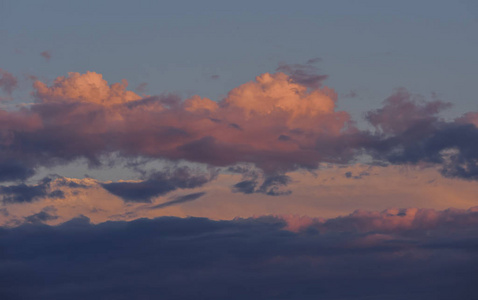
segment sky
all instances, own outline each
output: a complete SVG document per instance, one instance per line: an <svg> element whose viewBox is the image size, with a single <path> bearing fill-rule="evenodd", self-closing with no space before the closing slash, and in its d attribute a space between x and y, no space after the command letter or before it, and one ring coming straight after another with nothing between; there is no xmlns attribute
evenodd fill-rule
<svg viewBox="0 0 478 300"><path fill-rule="evenodd" d="M475 87L478 76L478 4L471 0L369 1L90 1L0 1L0 299L148 299L160 297L166 299L472 299L478 292L478 107Z"/></svg>

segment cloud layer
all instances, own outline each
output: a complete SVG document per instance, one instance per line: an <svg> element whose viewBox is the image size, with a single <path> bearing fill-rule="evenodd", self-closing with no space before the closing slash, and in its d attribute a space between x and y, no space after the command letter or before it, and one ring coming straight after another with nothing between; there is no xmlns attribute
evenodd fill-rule
<svg viewBox="0 0 478 300"><path fill-rule="evenodd" d="M89 72L83 74L73 73L57 78L51 86L36 80L33 86L35 101L30 107L14 111L0 110L0 181L27 180L40 167L49 167L86 159L91 166L101 166L108 157L161 159L178 162L185 161L217 167L226 167L244 163L252 164L263 173L263 184L247 178L235 186L236 191L247 193L260 192L272 195L287 193L287 189L279 192L277 188L288 184L286 173L299 169L316 170L321 163L347 164L366 154L376 164L419 165L440 166L444 176L476 180L478 175L478 135L476 112L470 112L455 120L448 121L441 118L439 113L451 105L440 101L426 101L404 89L399 90L384 101L383 107L366 113L366 118L371 125L370 129L358 129L346 111L336 111L337 94L322 83L324 78L316 76L312 61L305 65L281 65L277 74L265 73L246 83L231 90L225 98L217 102L196 95L184 100L170 94L143 97L127 89L127 80L109 85L99 73ZM120 189L120 185L111 185L111 191Z"/></svg>
<svg viewBox="0 0 478 300"><path fill-rule="evenodd" d="M198 218L181 219L168 217L151 220L142 219L130 222L113 222L91 225L86 218L79 218L55 227L40 225L25 225L12 229L0 229L0 244L2 251L0 258L1 297L7 299L49 299L54 298L87 299L148 299L159 296L169 299L191 299L199 297L210 299L375 299L470 299L476 292L476 285L478 234L476 229L478 214L477 210L459 211L422 211L413 209L404 211L372 212L358 212L346 217L319 222L322 228L315 223L296 233L283 230L291 223L276 217L265 217L227 221L214 221Z"/></svg>

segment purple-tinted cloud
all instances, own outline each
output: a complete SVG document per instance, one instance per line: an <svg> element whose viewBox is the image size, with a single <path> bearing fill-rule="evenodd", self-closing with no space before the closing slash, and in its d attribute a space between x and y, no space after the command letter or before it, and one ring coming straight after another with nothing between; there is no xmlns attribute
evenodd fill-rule
<svg viewBox="0 0 478 300"><path fill-rule="evenodd" d="M367 151L380 161L395 164L411 164L426 163L440 165L442 174L449 177L454 177L478 180L478 128L471 119L472 113L454 121L448 122L439 118L438 113L445 108L449 107L449 104L438 101L429 102L417 101L405 90L400 91L388 98L383 108L370 112L367 117L371 124L377 128L377 132L367 138L364 144Z"/></svg>
<svg viewBox="0 0 478 300"><path fill-rule="evenodd" d="M478 258L475 254L478 249L478 214L476 210L435 212L431 223L426 219L430 213L415 212L414 221L409 222L411 210L387 213L358 212L348 217L328 220L320 227L313 225L296 233L283 230L287 224L282 218L266 217L228 221L214 221L203 218L180 218L165 217L152 220L142 219L130 222L111 222L95 225L90 224L86 218L79 218L55 227L37 224L30 224L10 229L0 228L0 258L1 298L6 299L91 299L120 298L150 299L160 295L165 299L194 299L198 297L212 299L378 299L394 300L403 299L419 300L470 299L478 292L476 282ZM407 219L402 227L395 219ZM38 222L52 216L37 216Z"/></svg>
<svg viewBox="0 0 478 300"><path fill-rule="evenodd" d="M30 202L44 198L64 198L64 193L60 190L51 190L50 188L51 178L45 178L36 185L27 185L23 183L18 185L0 186L0 196L4 204L9 203L26 203Z"/></svg>
<svg viewBox="0 0 478 300"><path fill-rule="evenodd" d="M18 81L16 77L12 74L0 68L0 90L9 95L11 95L14 89L16 89L18 85Z"/></svg>
<svg viewBox="0 0 478 300"><path fill-rule="evenodd" d="M141 93L145 93L148 85L148 83L144 82L142 83L141 83L134 89L137 91Z"/></svg>
<svg viewBox="0 0 478 300"><path fill-rule="evenodd" d="M282 174L275 175L269 175L264 177L263 183L259 185L258 177L252 178L241 181L237 183L233 186L233 192L240 192L246 194L258 193L262 193L271 196L289 195L292 192L289 190L284 190L283 187L287 186L291 182L291 178L289 176Z"/></svg>
<svg viewBox="0 0 478 300"><path fill-rule="evenodd" d="M313 89L316 89L322 86L322 82L329 77L326 75L322 75L318 74L318 68L314 65L321 60L318 58L307 60L306 64L289 64L281 63L275 71L283 72L289 75L290 79L294 82Z"/></svg>
<svg viewBox="0 0 478 300"><path fill-rule="evenodd" d="M49 166L66 163L85 157L91 165L100 166L103 158L114 153L124 158L157 158L175 161L182 160L223 167L244 163L254 164L268 177L279 175L298 169L317 169L320 163L349 163L362 154L370 154L376 163L411 164L423 163L441 165L444 175L477 180L477 130L473 113L454 121L444 121L438 114L450 105L439 101L427 102L401 89L386 100L383 107L369 112L366 117L375 130L367 131L356 128L348 113L335 110L335 94L328 88L313 88L283 73L263 74L252 81L235 88L220 103L196 95L183 101L175 95L163 95L144 98L127 90L127 81L110 85L97 73L89 72L85 74L71 73L65 77L60 77L50 86L38 81L34 83L36 104L18 111L0 111L0 164L13 164L11 175L0 173L0 180L15 180L29 178L39 166ZM258 190L270 194L268 189L253 182L244 182L236 187L241 191Z"/></svg>
<svg viewBox="0 0 478 300"><path fill-rule="evenodd" d="M407 90L402 88L385 100L382 108L368 112L365 118L374 126L386 134L399 134L411 129L416 130L428 130L430 126L439 121L438 113L451 106L451 104L438 101L426 102L409 93Z"/></svg>
<svg viewBox="0 0 478 300"><path fill-rule="evenodd" d="M46 207L39 212L26 217L25 218L25 222L28 223L39 224L44 223L44 222L58 219L58 215L55 215L56 210L54 207L50 206Z"/></svg>
<svg viewBox="0 0 478 300"><path fill-rule="evenodd" d="M153 206L148 209L160 209L175 205L182 204L188 202L194 201L200 198L206 194L206 192L197 192L199 193L194 193L176 197L172 200Z"/></svg>
<svg viewBox="0 0 478 300"><path fill-rule="evenodd" d="M167 172L158 172L153 174L147 179L143 181L131 182L122 181L122 182L103 183L101 186L111 193L122 198L125 202L151 202L154 197L164 195L177 189L189 189L199 187L214 179L214 174L194 174L189 168L183 167ZM174 199L170 205L175 204Z"/></svg>
<svg viewBox="0 0 478 300"><path fill-rule="evenodd" d="M51 58L51 54L50 51L44 51L40 53L41 56L48 62L49 62Z"/></svg>

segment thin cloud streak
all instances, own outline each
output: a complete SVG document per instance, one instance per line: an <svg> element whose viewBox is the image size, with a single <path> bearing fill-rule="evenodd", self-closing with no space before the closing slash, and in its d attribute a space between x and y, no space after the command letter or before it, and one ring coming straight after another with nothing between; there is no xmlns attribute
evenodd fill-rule
<svg viewBox="0 0 478 300"><path fill-rule="evenodd" d="M160 209L168 207L174 205L181 204L197 200L206 194L206 192L197 192L199 193L194 193L176 197L174 200L168 201L148 208L151 209Z"/></svg>

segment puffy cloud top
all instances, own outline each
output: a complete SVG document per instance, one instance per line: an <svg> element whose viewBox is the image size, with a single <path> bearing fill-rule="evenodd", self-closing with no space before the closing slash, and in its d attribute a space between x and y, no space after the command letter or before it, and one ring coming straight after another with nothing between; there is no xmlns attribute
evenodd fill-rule
<svg viewBox="0 0 478 300"><path fill-rule="evenodd" d="M310 117L334 112L335 104L332 98L321 90L316 89L309 92L306 86L293 82L288 75L280 72L273 74L265 73L256 77L256 81L252 81L244 84L230 91L225 101L229 105L242 108L249 117L251 114L268 115L281 110L290 114L289 121L299 117Z"/></svg>
<svg viewBox="0 0 478 300"><path fill-rule="evenodd" d="M104 105L110 105L134 101L142 98L133 92L126 90L128 84L126 80L122 80L122 82L108 85L107 81L103 79L102 75L95 72L89 72L82 74L74 72L70 72L67 76L58 77L50 87L40 81L35 81L34 86L36 90L36 96L43 102L52 102L57 101L62 102L66 101L75 102L87 102Z"/></svg>

